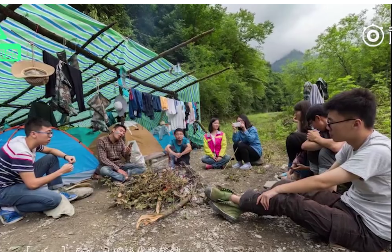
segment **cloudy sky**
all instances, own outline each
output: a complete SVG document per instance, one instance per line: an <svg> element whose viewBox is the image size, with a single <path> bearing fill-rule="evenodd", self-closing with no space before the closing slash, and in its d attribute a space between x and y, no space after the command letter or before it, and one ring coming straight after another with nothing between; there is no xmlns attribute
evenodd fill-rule
<svg viewBox="0 0 392 252"><path fill-rule="evenodd" d="M351 13L358 13L364 9L368 10L367 15L370 20L374 13L374 5L303 5L272 5L268 5L224 4L228 12L237 12L240 8L248 10L255 14L255 22L263 22L269 19L274 25L273 33L267 38L262 46L266 60L272 63L281 58L294 49L304 51L314 46L318 35L322 33L327 27L339 22L340 19Z"/></svg>

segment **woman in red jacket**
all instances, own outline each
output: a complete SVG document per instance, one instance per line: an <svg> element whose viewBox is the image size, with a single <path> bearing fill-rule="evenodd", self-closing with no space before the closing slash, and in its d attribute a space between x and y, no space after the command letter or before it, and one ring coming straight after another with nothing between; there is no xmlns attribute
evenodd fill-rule
<svg viewBox="0 0 392 252"><path fill-rule="evenodd" d="M226 153L227 142L225 133L220 131L219 126L219 119L216 118L212 118L209 124L208 128L209 132L204 135L204 150L206 155L202 158L202 162L206 164L206 169L221 169L230 161L231 157L228 155Z"/></svg>

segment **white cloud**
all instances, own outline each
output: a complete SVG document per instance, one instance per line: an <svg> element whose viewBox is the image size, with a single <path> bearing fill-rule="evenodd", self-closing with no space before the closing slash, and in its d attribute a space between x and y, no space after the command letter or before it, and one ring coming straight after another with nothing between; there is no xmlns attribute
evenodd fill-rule
<svg viewBox="0 0 392 252"><path fill-rule="evenodd" d="M314 46L318 35L322 33L327 28L338 22L350 13L354 13L358 14L361 10L368 9L367 15L369 20L374 14L374 4L360 5L339 4L339 5L287 5L237 5L223 5L230 12L237 12L240 8L249 10L255 14L255 22L263 22L269 19L275 26L272 34L267 38L262 46L262 50L266 59L272 63L281 58L294 49L304 51Z"/></svg>

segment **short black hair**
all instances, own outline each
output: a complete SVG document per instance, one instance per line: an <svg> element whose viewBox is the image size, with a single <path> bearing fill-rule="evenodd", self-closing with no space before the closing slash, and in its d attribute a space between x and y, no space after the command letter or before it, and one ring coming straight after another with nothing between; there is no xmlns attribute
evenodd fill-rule
<svg viewBox="0 0 392 252"><path fill-rule="evenodd" d="M125 126L120 124L116 124L113 129L115 130L120 127L124 129L126 132L126 127Z"/></svg>
<svg viewBox="0 0 392 252"><path fill-rule="evenodd" d="M328 112L325 107L324 104L317 104L310 106L306 114L306 118L307 122L313 121L317 118L315 117L318 116L326 118L328 117Z"/></svg>
<svg viewBox="0 0 392 252"><path fill-rule="evenodd" d="M325 105L326 111L335 111L348 119L355 117L362 120L366 128L373 128L375 123L377 105L376 104L376 99L373 93L367 89L363 88L356 88L351 90L342 92L336 95L328 101Z"/></svg>
<svg viewBox="0 0 392 252"><path fill-rule="evenodd" d="M25 123L24 128L26 136L27 137L29 136L31 132L41 130L42 127L52 127L52 125L47 121L41 118L31 118Z"/></svg>
<svg viewBox="0 0 392 252"><path fill-rule="evenodd" d="M178 128L174 131L174 135L178 132L182 132L184 135L184 130L180 128Z"/></svg>
<svg viewBox="0 0 392 252"><path fill-rule="evenodd" d="M248 129L253 126L250 121L246 115L242 114L242 115L237 116L242 119L244 122L246 130L247 129Z"/></svg>
<svg viewBox="0 0 392 252"><path fill-rule="evenodd" d="M216 121L220 119L216 118L212 118L210 121L208 128L208 131L211 133L213 131L212 124ZM218 130L220 130L219 127Z"/></svg>

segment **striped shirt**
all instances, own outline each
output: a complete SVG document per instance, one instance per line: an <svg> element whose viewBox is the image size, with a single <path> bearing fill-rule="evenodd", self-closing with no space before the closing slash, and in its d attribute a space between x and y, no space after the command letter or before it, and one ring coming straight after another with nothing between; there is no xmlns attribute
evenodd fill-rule
<svg viewBox="0 0 392 252"><path fill-rule="evenodd" d="M0 188L4 188L16 184L23 182L18 172L33 172L34 170L33 164L35 160L36 155L36 151L41 151L45 148L42 145L31 151L27 145L26 141L26 137L22 136L18 136L13 139L5 144L0 150Z"/></svg>

